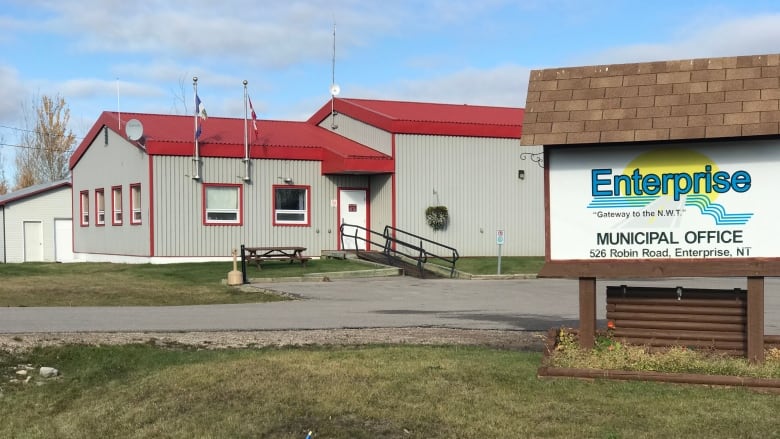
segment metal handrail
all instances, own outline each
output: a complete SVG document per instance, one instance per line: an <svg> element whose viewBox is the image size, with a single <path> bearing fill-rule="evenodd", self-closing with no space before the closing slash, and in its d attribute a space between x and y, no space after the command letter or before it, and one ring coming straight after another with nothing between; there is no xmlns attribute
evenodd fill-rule
<svg viewBox="0 0 780 439"><path fill-rule="evenodd" d="M427 243L436 247L447 250L449 251L451 256L447 257L441 255L427 250L424 250L426 254L426 262L428 258L430 258L442 260L450 265L450 277L454 276L456 262L459 258L459 253L455 248L408 232L388 225L384 230L384 235L389 238L392 235L394 242L402 242L397 235L399 234L411 237L420 241L420 248L423 248L423 243Z"/></svg>
<svg viewBox="0 0 780 439"><path fill-rule="evenodd" d="M345 236L354 240L354 246L356 253L359 253L359 242L364 242L369 243L383 249L382 252L390 259L394 255L401 255L414 260L417 262L417 267L422 277L423 269L423 264L428 262L429 257L442 260L451 264L450 277L454 277L455 263L459 257L457 250L451 247L419 236L391 226L386 226L381 234L378 232L358 225L343 223L340 227L340 236L342 249L346 248L344 244L344 240ZM443 257L425 249L423 244L426 243L450 250L452 253L452 257ZM419 246L397 238L398 234L414 238L419 241ZM354 227L354 235L344 235L344 227ZM372 239L374 235L382 236L382 243ZM358 231L365 231L367 237L359 236Z"/></svg>

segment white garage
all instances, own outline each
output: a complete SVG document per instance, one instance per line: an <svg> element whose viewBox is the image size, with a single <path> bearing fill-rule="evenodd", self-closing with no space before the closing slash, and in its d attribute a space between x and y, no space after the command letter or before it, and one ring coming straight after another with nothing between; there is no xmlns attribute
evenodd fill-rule
<svg viewBox="0 0 780 439"><path fill-rule="evenodd" d="M71 194L71 184L68 179L32 186L0 197L0 260L4 263L35 262L70 262L74 260L73 249L73 240Z"/></svg>

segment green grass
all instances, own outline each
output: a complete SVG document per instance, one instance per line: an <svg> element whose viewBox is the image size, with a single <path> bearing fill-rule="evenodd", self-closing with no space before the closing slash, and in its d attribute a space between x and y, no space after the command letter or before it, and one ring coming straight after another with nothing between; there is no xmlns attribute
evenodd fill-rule
<svg viewBox="0 0 780 439"><path fill-rule="evenodd" d="M544 263L544 257L510 257L502 256L501 261L501 275L518 274L536 274L541 268ZM456 269L463 272L475 275L495 275L498 271L498 257L462 257L456 261ZM436 263L440 265L445 265L437 260L431 260L432 263Z"/></svg>
<svg viewBox="0 0 780 439"><path fill-rule="evenodd" d="M286 300L279 296L257 292L241 291L221 283L232 269L232 262L206 262L208 263L153 264L74 263L70 264L42 263L0 264L0 306L145 306L244 303ZM311 273L366 269L366 265L351 261L337 260L310 260L304 268L300 264L278 263L266 263L261 270L248 266L249 276L278 277L299 276L303 273Z"/></svg>
<svg viewBox="0 0 780 439"><path fill-rule="evenodd" d="M666 373L682 373L780 379L780 350L775 348L767 349L764 362L753 364L744 357L737 357L701 349L690 349L682 346L656 351L648 351L647 347L621 343L608 335L598 335L593 349L581 349L576 335L566 330L559 330L555 346L545 363L553 367L587 369L638 371L654 371Z"/></svg>
<svg viewBox="0 0 780 439"><path fill-rule="evenodd" d="M315 438L481 438L530 437L537 438L778 437L780 430L776 420L780 399L775 396L734 389L632 382L561 380L541 380L535 377L541 354L463 347L373 346L331 348L323 347L217 351L161 349L147 344L105 347L72 346L40 349L14 356L0 351L0 414L0 437L31 438L258 437L303 439L311 429ZM21 384L8 383L14 365L27 363L57 367L63 374L59 379Z"/></svg>
<svg viewBox="0 0 780 439"><path fill-rule="evenodd" d="M208 263L151 264L74 263L70 264L44 263L0 264L0 306L158 306L245 303L288 300L279 296L260 292L242 291L222 283L232 269L232 262L206 262ZM373 266L352 260L319 259L307 261L306 266L277 261L265 262L260 270L251 265L247 267L248 278L273 278L299 276L303 274L366 270L371 270ZM536 273L543 263L543 257L502 257L502 274L519 274ZM456 269L473 274L496 274L496 258L475 257L458 259Z"/></svg>

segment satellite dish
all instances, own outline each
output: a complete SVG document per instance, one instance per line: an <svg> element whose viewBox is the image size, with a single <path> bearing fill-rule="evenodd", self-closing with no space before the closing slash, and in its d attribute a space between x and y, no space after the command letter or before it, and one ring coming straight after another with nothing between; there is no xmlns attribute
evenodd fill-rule
<svg viewBox="0 0 780 439"><path fill-rule="evenodd" d="M336 96L340 93L340 89L339 85L335 84L333 84L330 89L330 90L332 96Z"/></svg>
<svg viewBox="0 0 780 439"><path fill-rule="evenodd" d="M126 134L129 140L133 141L137 141L141 139L143 135L143 125L139 120L135 119L130 119L126 124Z"/></svg>

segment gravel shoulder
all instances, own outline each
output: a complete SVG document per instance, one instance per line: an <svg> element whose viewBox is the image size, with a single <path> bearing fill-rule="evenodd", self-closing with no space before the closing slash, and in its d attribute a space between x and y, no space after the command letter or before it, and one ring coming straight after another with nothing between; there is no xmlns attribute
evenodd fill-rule
<svg viewBox="0 0 780 439"><path fill-rule="evenodd" d="M532 351L542 351L545 333L535 331L477 330L425 327L404 328L333 329L321 330L238 331L210 332L107 332L39 333L0 334L0 350L13 353L23 352L36 347L76 344L91 345L152 344L163 347L185 346L202 349L250 348L317 345L331 345L335 346L381 344L448 345L462 345L483 346L498 349Z"/></svg>

